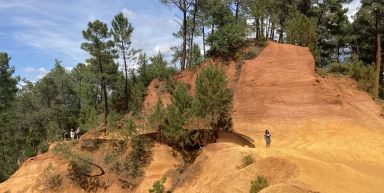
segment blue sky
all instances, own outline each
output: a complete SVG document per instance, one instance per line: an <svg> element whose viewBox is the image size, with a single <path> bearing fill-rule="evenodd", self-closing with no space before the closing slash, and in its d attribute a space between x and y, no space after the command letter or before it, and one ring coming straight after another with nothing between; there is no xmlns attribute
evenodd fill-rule
<svg viewBox="0 0 384 193"><path fill-rule="evenodd" d="M115 15L119 12L123 12L135 28L133 33L132 44L132 48L140 48L148 54L151 55L160 51L164 53L168 59L170 55L170 47L179 44L179 40L175 39L171 34L177 31L178 25L174 20L178 11L163 5L157 0L0 0L0 51L5 51L12 57L11 64L17 69L15 74L32 81L35 81L44 76L52 67L55 59L61 60L66 68L70 69L87 58L87 53L81 50L80 46L83 41L82 34L82 30L86 29L88 21L99 19L109 24ZM359 5L359 0L354 0L349 6L351 16Z"/></svg>

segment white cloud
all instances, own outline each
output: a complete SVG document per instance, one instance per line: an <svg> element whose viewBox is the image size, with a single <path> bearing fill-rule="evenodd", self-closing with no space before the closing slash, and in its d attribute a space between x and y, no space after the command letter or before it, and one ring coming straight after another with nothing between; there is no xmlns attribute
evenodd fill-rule
<svg viewBox="0 0 384 193"><path fill-rule="evenodd" d="M153 50L154 53L158 53L159 51L163 54L168 54L169 51L170 53L170 46L171 48L170 44L166 43L162 44L156 45L154 49Z"/></svg>
<svg viewBox="0 0 384 193"><path fill-rule="evenodd" d="M42 67L36 68L29 66L24 68L23 67L23 71L27 74L25 74L26 78L27 78L32 81L34 82L35 81L42 78L49 72L46 68Z"/></svg>
<svg viewBox="0 0 384 193"><path fill-rule="evenodd" d="M6 34L1 34L5 31L0 32L0 37L9 37L12 47L20 48L13 53L13 58L16 59L17 55L26 56L25 53L33 53L37 57L32 61L41 65L28 68L31 64L26 60L19 59L19 63L15 64L17 72L20 68L23 73L20 75L34 81L37 72L39 77L45 76L46 69L50 69L54 62L49 62L56 58L63 61L66 66L74 66L80 62L84 62L87 57L87 53L80 48L82 41L83 43L82 30L87 29L87 22L99 19L109 25L114 16L119 12L123 12L132 24L134 28L132 39L132 48L141 49L150 56L161 51L169 61L171 52L170 47L180 44L181 40L174 38L171 33L178 31L179 26L174 20L176 11L168 9L157 0L147 1L96 0L84 0L78 1L74 0L60 1L20 0L0 0L0 29L6 29ZM37 68L43 66L45 70ZM6 44L4 49L8 48Z"/></svg>
<svg viewBox="0 0 384 193"><path fill-rule="evenodd" d="M122 11L123 14L130 20L132 20L136 18L137 14L132 11L133 10L128 10L127 8L123 8Z"/></svg>
<svg viewBox="0 0 384 193"><path fill-rule="evenodd" d="M71 71L73 70L73 67L69 66L65 66L64 68L66 69L64 70Z"/></svg>
<svg viewBox="0 0 384 193"><path fill-rule="evenodd" d="M360 0L354 0L350 3L343 6L349 9L348 10L347 15L350 21L353 21L353 17L357 12L359 9L361 5L361 4Z"/></svg>
<svg viewBox="0 0 384 193"><path fill-rule="evenodd" d="M48 70L43 67L40 67L38 70L39 74L37 76L38 79L40 79L44 77L48 72Z"/></svg>

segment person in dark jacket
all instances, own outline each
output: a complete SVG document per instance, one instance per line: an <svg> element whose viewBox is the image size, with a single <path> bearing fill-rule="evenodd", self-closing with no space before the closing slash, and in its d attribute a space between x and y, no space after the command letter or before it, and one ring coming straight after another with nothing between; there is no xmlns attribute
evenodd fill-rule
<svg viewBox="0 0 384 193"><path fill-rule="evenodd" d="M265 131L264 139L265 137L266 147L266 148L270 148L271 139L271 135L268 129Z"/></svg>

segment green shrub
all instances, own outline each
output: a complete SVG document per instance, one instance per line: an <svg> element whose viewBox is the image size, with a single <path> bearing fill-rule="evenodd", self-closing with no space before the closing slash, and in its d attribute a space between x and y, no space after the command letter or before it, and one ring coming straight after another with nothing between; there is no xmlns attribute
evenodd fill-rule
<svg viewBox="0 0 384 193"><path fill-rule="evenodd" d="M157 102L152 114L150 115L149 119L149 123L152 128L158 130L164 123L165 118L166 114L166 112L163 106L163 104L160 98L158 98Z"/></svg>
<svg viewBox="0 0 384 193"><path fill-rule="evenodd" d="M251 155L246 155L243 159L243 167L245 167L252 164L253 163L253 159Z"/></svg>
<svg viewBox="0 0 384 193"><path fill-rule="evenodd" d="M130 176L134 178L140 177L144 174L143 167L147 165L149 163L151 155L151 144L149 139L144 137L137 137L132 139L132 150L125 159L118 161L114 163L111 169L113 172L119 175Z"/></svg>
<svg viewBox="0 0 384 193"><path fill-rule="evenodd" d="M109 131L111 131L115 130L117 127L118 120L122 119L121 118L121 116L119 116L119 114L112 110L112 111L109 112L108 116L107 120L108 118L107 127Z"/></svg>
<svg viewBox="0 0 384 193"><path fill-rule="evenodd" d="M372 94L373 93L375 77L375 70L373 65L366 65L355 56L352 56L351 58L346 61L346 63L349 67L350 68L349 75L358 82L359 88L363 89L363 90Z"/></svg>
<svg viewBox="0 0 384 193"><path fill-rule="evenodd" d="M132 85L131 90L130 99L128 105L130 110L135 114L139 114L142 107L142 104L146 95L146 88L144 84L140 81Z"/></svg>
<svg viewBox="0 0 384 193"><path fill-rule="evenodd" d="M251 182L251 187L249 192L252 193L256 193L263 189L264 188L268 186L268 183L265 177L261 176L258 176L256 180Z"/></svg>
<svg viewBox="0 0 384 193"><path fill-rule="evenodd" d="M24 150L23 153L25 158L33 157L37 155L37 154L36 150L32 147L31 146L27 146Z"/></svg>
<svg viewBox="0 0 384 193"><path fill-rule="evenodd" d="M165 177L164 177L160 180L162 181L156 181L153 185L151 189L149 189L149 193L164 193L164 183L165 183L167 178Z"/></svg>
<svg viewBox="0 0 384 193"><path fill-rule="evenodd" d="M232 121L230 112L232 108L232 94L231 90L226 87L227 83L226 76L223 70L219 69L218 67L211 64L198 75L195 82L196 86L196 90L195 99L193 103L193 109L197 116L206 119L210 123L211 127L210 129L219 130L230 130L232 126Z"/></svg>
<svg viewBox="0 0 384 193"><path fill-rule="evenodd" d="M43 174L44 182L45 186L49 189L56 189L60 187L61 187L62 183L63 180L61 175L53 168L52 164L49 164L47 168L45 169Z"/></svg>
<svg viewBox="0 0 384 193"><path fill-rule="evenodd" d="M191 117L192 113L191 114L192 97L188 95L186 86L182 84L178 84L173 94L172 93L171 103L168 107L166 112L164 126L160 125L160 132L165 138L168 144L173 145L179 146L183 146L188 133L184 126L189 118Z"/></svg>
<svg viewBox="0 0 384 193"><path fill-rule="evenodd" d="M57 155L61 155L65 157L66 158L68 158L71 153L71 150L74 144L70 142L69 143L67 142L62 142L57 144L56 144L53 149L53 153Z"/></svg>
<svg viewBox="0 0 384 193"><path fill-rule="evenodd" d="M81 145L81 150L87 150L85 151L93 152L99 149L101 144L102 144L102 140L98 139L87 139L86 141L85 139Z"/></svg>
<svg viewBox="0 0 384 193"><path fill-rule="evenodd" d="M348 65L342 63L334 62L335 63L331 63L328 67L328 73L338 74L347 75L348 75L350 71L349 66L346 66Z"/></svg>
<svg viewBox="0 0 384 193"><path fill-rule="evenodd" d="M47 152L49 148L48 144L45 142L40 143L37 147L38 149L38 151L41 155L42 154Z"/></svg>
<svg viewBox="0 0 384 193"><path fill-rule="evenodd" d="M87 184L87 179L86 175L89 175L91 171L91 165L88 163L82 160L78 159L71 159L69 163L69 177L72 181L76 185L84 189L86 188Z"/></svg>
<svg viewBox="0 0 384 193"><path fill-rule="evenodd" d="M327 76L327 70L323 68L318 67L317 69L316 67L316 71L320 74L319 75L324 78L325 77Z"/></svg>
<svg viewBox="0 0 384 193"><path fill-rule="evenodd" d="M207 54L211 56L222 57L226 59L229 58L234 58L236 54L237 51L245 45L245 34L244 25L240 24L230 23L219 28L212 34L209 35L207 39L207 43L211 46Z"/></svg>
<svg viewBox="0 0 384 193"><path fill-rule="evenodd" d="M250 47L248 51L244 53L244 57L243 55L244 60L248 60L253 59L259 55L263 49L265 45L260 45L262 46L254 46Z"/></svg>
<svg viewBox="0 0 384 193"><path fill-rule="evenodd" d="M312 49L316 45L317 39L316 29L317 30L316 22L314 19L306 17L305 15L297 11L291 13L285 23L285 29L287 36L287 42L292 44L296 44L302 46L308 47Z"/></svg>

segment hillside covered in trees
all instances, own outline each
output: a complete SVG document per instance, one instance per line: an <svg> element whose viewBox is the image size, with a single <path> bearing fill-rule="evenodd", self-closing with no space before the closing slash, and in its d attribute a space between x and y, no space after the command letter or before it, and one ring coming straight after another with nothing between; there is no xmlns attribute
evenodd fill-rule
<svg viewBox="0 0 384 193"><path fill-rule="evenodd" d="M234 110L239 110L235 98L236 84L246 84L250 76L256 82L264 79L253 76L246 60L257 58L263 48L269 44L277 50L275 43L270 40L280 43L308 47L313 56L316 70L323 77L329 76L348 77L355 80L358 88L369 93L372 98L379 102L384 96L382 58L384 1L378 0L361 0L361 7L350 21L345 6L351 0L210 0L206 1L194 0L159 0L165 7L171 7L177 16L175 20L181 28L172 35L180 39L179 45L172 48L173 53L171 61L167 61L161 52L150 57L140 49L131 47L134 27L123 13L117 13L112 21L91 20L78 35L83 37L83 42L79 42L79 46L89 54L89 58L69 71L64 68L61 60L56 60L53 69L42 78L33 83L15 76L11 58L4 49L0 55L0 182L6 181L28 158L47 152L50 145L57 144L56 152L67 157L70 161L72 170L84 168L80 165L91 161L76 153L69 151L77 145L61 143L67 130L79 127L88 139L92 133L104 133L109 140L116 133L124 143L117 142L110 148L124 148L128 145L132 145L132 151L127 154L126 162L116 162L113 171L129 179L144 176L141 167L148 166L146 157L150 157L148 139L136 138L140 134L152 131L158 131L165 143L181 152L195 142L190 131L197 128L218 131L231 131L238 124ZM168 96L168 101L159 96L155 105L149 109L144 100L150 96L150 89L156 81L160 82L156 87ZM177 77L182 76L185 71L199 72L191 82L180 81ZM98 145L88 142L80 148L91 149ZM334 103L340 103L344 100L353 100L340 95L341 99L335 99ZM254 112L253 117L267 117L267 114ZM305 77L312 72L304 72L303 78L313 79L314 75ZM228 67L233 69L233 78L228 77ZM157 185L154 189L163 187L160 180ZM249 130L241 132L253 137ZM200 158L200 163L211 162ZM362 130L356 129L357 133L364 134ZM292 63L288 61L285 65L289 67ZM203 183L198 179L194 179L196 183ZM331 115L334 110L326 109ZM250 123L243 127L253 127ZM242 109L245 113L252 110ZM258 94L263 95L262 88Z"/></svg>

